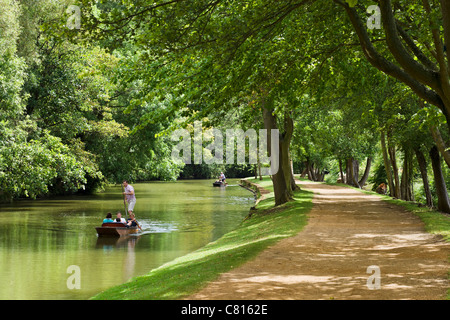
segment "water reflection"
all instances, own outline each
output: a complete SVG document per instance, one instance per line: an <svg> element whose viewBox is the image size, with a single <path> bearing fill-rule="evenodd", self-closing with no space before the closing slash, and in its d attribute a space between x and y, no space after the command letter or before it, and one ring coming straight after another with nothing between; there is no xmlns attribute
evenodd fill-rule
<svg viewBox="0 0 450 320"><path fill-rule="evenodd" d="M22 201L8 205L0 205L0 279L3 284L0 288L0 299L86 299L107 288L124 282L137 275L145 274L150 270L202 246L234 228L248 212L254 201L252 193L239 187L215 188L211 187L211 181L183 181L166 183L140 183L134 185L138 200L136 204L135 211L143 230L140 234L121 238L98 238L95 230L109 210L114 213L123 207L120 186L108 188L105 193L86 197L70 197L32 201ZM66 283L68 276L66 268L71 265L78 265L81 271L81 290L68 290Z"/></svg>
<svg viewBox="0 0 450 320"><path fill-rule="evenodd" d="M134 235L127 235L129 236L117 237L97 237L96 245L96 249L101 249L105 251L109 250L113 250L115 248L121 248L125 247L128 249L134 249L135 246L141 235L136 236Z"/></svg>

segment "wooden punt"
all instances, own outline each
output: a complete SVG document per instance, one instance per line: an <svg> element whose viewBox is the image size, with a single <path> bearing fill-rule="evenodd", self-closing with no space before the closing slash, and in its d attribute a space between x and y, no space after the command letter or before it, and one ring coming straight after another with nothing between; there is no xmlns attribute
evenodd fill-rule
<svg viewBox="0 0 450 320"><path fill-rule="evenodd" d="M96 227L97 233L99 237L104 236L108 236L119 237L126 236L130 234L134 234L138 232L138 227L128 227L124 224L120 222L111 222L109 223L103 223L101 227Z"/></svg>
<svg viewBox="0 0 450 320"><path fill-rule="evenodd" d="M216 187L223 187L221 186L225 187L227 184L228 183L224 183L220 181L215 181L214 183L213 181L213 186Z"/></svg>

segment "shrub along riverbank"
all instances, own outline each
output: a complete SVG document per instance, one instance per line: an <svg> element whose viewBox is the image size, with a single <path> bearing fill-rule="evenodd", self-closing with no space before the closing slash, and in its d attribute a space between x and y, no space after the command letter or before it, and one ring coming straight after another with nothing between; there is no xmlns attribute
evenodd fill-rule
<svg viewBox="0 0 450 320"><path fill-rule="evenodd" d="M295 235L302 230L307 223L307 213L312 209L312 193L304 190L295 191L294 200L281 206L274 208L274 198L270 177L263 180L249 179L269 191L253 210L250 218L246 218L235 230L226 234L219 239L194 252L163 265L151 271L146 275L137 277L122 285L116 286L96 295L91 299L154 299L158 300L169 299L180 299L193 293L220 275L240 265L254 257L263 250L281 239Z"/></svg>

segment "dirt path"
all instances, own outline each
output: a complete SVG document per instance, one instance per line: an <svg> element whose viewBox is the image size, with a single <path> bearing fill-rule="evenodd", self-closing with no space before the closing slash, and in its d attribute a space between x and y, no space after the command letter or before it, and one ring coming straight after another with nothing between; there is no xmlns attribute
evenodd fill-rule
<svg viewBox="0 0 450 320"><path fill-rule="evenodd" d="M376 196L367 195L352 189L308 182L299 182L303 188L315 192L314 206L309 216L309 221L304 230L294 237L282 240L266 250L253 260L221 276L202 290L187 299L224 299L228 300L245 299L292 299L296 300L309 299L444 299L449 285L448 280L450 245L437 236L426 233L420 219L402 208L386 203ZM375 270L367 274L368 266L377 266L380 273L380 288L376 289L376 281L369 281L370 290L368 286L368 278L376 278Z"/></svg>

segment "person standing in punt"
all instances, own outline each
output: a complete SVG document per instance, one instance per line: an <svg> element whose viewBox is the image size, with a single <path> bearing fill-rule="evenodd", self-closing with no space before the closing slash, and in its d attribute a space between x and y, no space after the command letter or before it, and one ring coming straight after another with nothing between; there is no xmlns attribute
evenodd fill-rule
<svg viewBox="0 0 450 320"><path fill-rule="evenodd" d="M136 203L136 200L134 188L129 184L127 180L124 180L123 182L124 190L123 194L126 196L126 200L128 204L128 213L131 215L133 213L134 207Z"/></svg>

